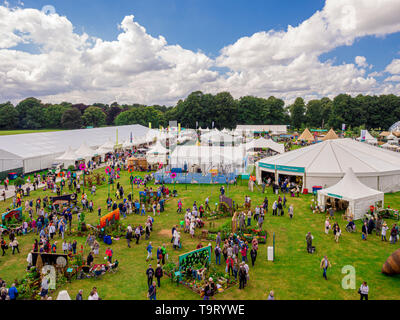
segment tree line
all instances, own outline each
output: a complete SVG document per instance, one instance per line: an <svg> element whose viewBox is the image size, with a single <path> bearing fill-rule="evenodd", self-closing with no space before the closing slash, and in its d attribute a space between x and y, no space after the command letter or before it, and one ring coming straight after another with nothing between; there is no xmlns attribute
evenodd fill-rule
<svg viewBox="0 0 400 320"><path fill-rule="evenodd" d="M347 128L364 127L368 129L373 128L381 128L386 130L394 123L400 120L400 97L392 94L379 96L359 95L355 97L345 94L338 95L333 100L326 98L311 100L306 103L303 98L297 98L293 104L285 105L283 100L272 96L266 99L252 96L246 96L235 100L229 92L223 92L213 95L199 91L191 93L186 99L179 100L176 106L144 105L140 104L120 105L116 102L110 104L96 103L92 105L76 104L65 102L58 104L45 104L33 97L25 99L15 106L9 102L0 104L0 130L25 129L53 129L57 128L72 129L118 125L140 124L146 126L151 122L153 128L166 127L170 121L177 121L184 127L196 128L196 126L205 128L213 126L220 129L227 128L233 129L238 125L285 124L290 125L292 129L301 129L305 127L341 129L342 124L346 124Z"/></svg>

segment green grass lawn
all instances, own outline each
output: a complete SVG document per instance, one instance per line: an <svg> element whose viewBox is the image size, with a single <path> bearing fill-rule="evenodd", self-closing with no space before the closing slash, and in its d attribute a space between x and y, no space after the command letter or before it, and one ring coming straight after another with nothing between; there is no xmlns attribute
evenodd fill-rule
<svg viewBox="0 0 400 320"><path fill-rule="evenodd" d="M290 220L287 215L281 217L271 216L271 210L266 216L264 227L268 232L267 245L259 244L259 252L255 267L250 267L250 281L245 290L239 290L237 286L217 295L215 299L266 299L269 291L274 290L277 299L360 299L357 290L363 280L367 281L370 288L370 299L400 299L399 285L400 281L399 277L387 277L380 272L386 258L400 246L382 243L376 235L370 236L367 241L362 241L360 232L351 235L345 231L345 222L340 215L336 217L343 231L339 244L335 243L332 234L325 235L324 230L325 214L312 214L310 207L312 196L301 195L300 198L288 198L288 205L293 203L295 210L294 219ZM100 296L104 299L146 299L147 283L145 272L148 266L145 260L148 241L141 241L139 245L132 244L132 248L127 248L126 239L113 242L114 257L120 261L119 271L114 274L107 274L99 279L73 280L71 284L67 284L57 290L66 289L73 298L79 289L83 289L85 299L93 286L97 286ZM183 245L182 251L174 251L170 242L172 225L177 224L181 218L176 212L178 198L182 199L185 208L191 207L195 199L198 204L203 203L206 196L211 196L210 203L211 207L217 202L220 186L176 185L180 197L167 202L166 211L159 217L155 218L154 230L150 239L154 247L153 256L159 244L166 243L170 261L177 262L179 255L195 249L199 239L191 239L188 234L181 233ZM19 238L21 253L13 256L9 249L5 257L0 257L0 276L10 284L14 279L20 279L25 275L26 258L35 237L30 234ZM162 287L158 290L157 299L171 299L176 300L199 299L198 295L183 287L172 283L165 276L162 281ZM97 195L93 197L95 212L86 216L87 223L98 224L97 209L99 205L106 211L107 186L100 186ZM343 290L341 284L344 276L341 272L343 267L348 265L355 266L357 285L355 290ZM228 188L227 195L236 201L242 203L246 194L250 194L245 184ZM328 272L328 281L324 280L319 266L323 255L327 255L333 266ZM312 232L317 250L316 254L311 255L306 252L305 236L308 231ZM272 245L272 236L274 232L276 237L276 261L267 262L267 246ZM393 208L400 208L400 194L387 194L384 201ZM262 203L264 196L256 187L251 196L253 206ZM123 222L135 225L146 221L142 216L131 215ZM120 181L124 186L125 192L130 193L129 174L124 172ZM106 244L101 244L99 257L94 262L104 262ZM276 197L269 188L266 194L269 199L270 207ZM0 202L0 211L4 211L11 201ZM43 196L49 192L37 191L32 193L32 197ZM225 223L229 218L216 221L217 226ZM86 239L75 237L81 245ZM389 227L396 221L388 220ZM357 222L357 229L361 231L361 225ZM62 241L57 239L59 249ZM201 231L197 230L195 235L199 235ZM134 195L138 194L135 186ZM75 239L66 237L67 241ZM58 291L53 294L54 299Z"/></svg>
<svg viewBox="0 0 400 320"><path fill-rule="evenodd" d="M42 129L38 130L5 130L1 131L0 129L0 136L5 135L15 135L20 134L37 133L47 132L64 131L61 129Z"/></svg>

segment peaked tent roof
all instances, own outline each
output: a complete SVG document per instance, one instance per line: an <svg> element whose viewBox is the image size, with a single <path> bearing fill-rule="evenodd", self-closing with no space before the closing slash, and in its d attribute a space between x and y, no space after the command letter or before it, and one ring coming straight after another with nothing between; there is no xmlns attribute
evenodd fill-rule
<svg viewBox="0 0 400 320"><path fill-rule="evenodd" d="M73 151L71 147L69 147L66 152L62 155L59 157L55 159L58 160L67 160L74 161L79 158L75 152Z"/></svg>
<svg viewBox="0 0 400 320"><path fill-rule="evenodd" d="M87 157L91 157L95 155L96 153L94 150L87 146L86 142L84 142L75 152L75 154L79 157L85 158Z"/></svg>
<svg viewBox="0 0 400 320"><path fill-rule="evenodd" d="M316 144L260 160L259 163L271 165L275 165L305 168L307 175L311 175L318 176L322 174L324 176L342 176L348 167L352 167L357 175L361 174L365 176L374 176L378 173L387 173L400 172L400 154L364 143L359 142L352 139L347 138L343 139L329 140Z"/></svg>
<svg viewBox="0 0 400 320"><path fill-rule="evenodd" d="M372 136L367 129L365 136L365 141L370 142L375 142L378 140ZM362 137L361 134L359 138L356 139L359 141L363 140L362 139Z"/></svg>
<svg viewBox="0 0 400 320"><path fill-rule="evenodd" d="M330 140L338 139L339 138L333 129L331 128L327 135L322 139L323 141Z"/></svg>
<svg viewBox="0 0 400 320"><path fill-rule="evenodd" d="M378 195L384 196L384 193L371 188L361 183L353 171L352 166L346 169L344 177L337 184L325 189L318 191L327 195L331 194L337 196L339 196L346 201L367 198Z"/></svg>
<svg viewBox="0 0 400 320"><path fill-rule="evenodd" d="M147 155L152 154L161 154L161 155L169 153L169 150L164 147L158 140L155 145L146 153Z"/></svg>
<svg viewBox="0 0 400 320"><path fill-rule="evenodd" d="M308 128L306 128L303 133L302 133L298 139L298 141L303 141L301 140L308 141L313 141L315 140L313 135L311 133Z"/></svg>
<svg viewBox="0 0 400 320"><path fill-rule="evenodd" d="M246 151L247 150L248 150L256 148L268 148L273 150L279 153L284 153L284 145L275 142L271 139L260 138L258 139L254 139L251 141L245 144Z"/></svg>

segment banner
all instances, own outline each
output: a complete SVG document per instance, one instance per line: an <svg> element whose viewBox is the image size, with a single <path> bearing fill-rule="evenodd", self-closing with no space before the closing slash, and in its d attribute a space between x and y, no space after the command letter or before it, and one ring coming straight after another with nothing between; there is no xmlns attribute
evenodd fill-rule
<svg viewBox="0 0 400 320"><path fill-rule="evenodd" d="M120 216L120 212L119 209L115 209L117 210L111 212L104 216L100 219L100 228L104 228L106 226L107 220L111 221L114 217L116 219L114 220L119 220Z"/></svg>
<svg viewBox="0 0 400 320"><path fill-rule="evenodd" d="M206 246L208 247L201 248L179 256L179 271L185 271L186 269L191 268L195 266L200 264L200 265L204 266L208 260L208 264L212 263L211 262L211 246Z"/></svg>
<svg viewBox="0 0 400 320"><path fill-rule="evenodd" d="M361 130L361 141L364 142L366 138L366 134L367 130Z"/></svg>
<svg viewBox="0 0 400 320"><path fill-rule="evenodd" d="M22 207L20 207L6 212L2 214L2 223L5 223L6 221L11 219L14 218L18 220L20 220L22 217Z"/></svg>
<svg viewBox="0 0 400 320"><path fill-rule="evenodd" d="M342 131L345 131L346 129L346 124L343 123L342 126Z"/></svg>

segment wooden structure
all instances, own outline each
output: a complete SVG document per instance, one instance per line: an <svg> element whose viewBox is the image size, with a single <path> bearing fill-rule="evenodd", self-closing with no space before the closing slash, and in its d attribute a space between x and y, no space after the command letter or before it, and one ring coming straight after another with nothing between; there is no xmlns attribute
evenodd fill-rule
<svg viewBox="0 0 400 320"><path fill-rule="evenodd" d="M132 157L127 159L128 165L129 168L133 168L134 171L146 171L148 168L148 163L146 159L147 158L140 158Z"/></svg>

